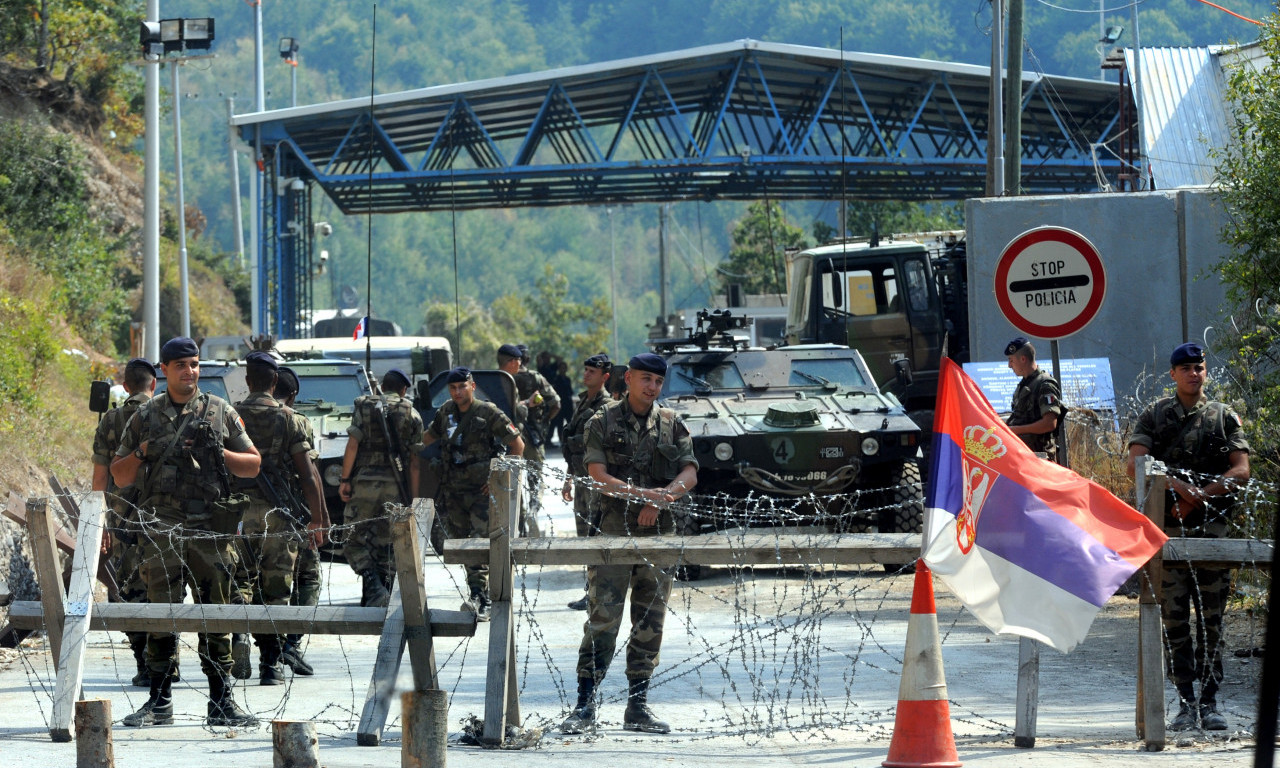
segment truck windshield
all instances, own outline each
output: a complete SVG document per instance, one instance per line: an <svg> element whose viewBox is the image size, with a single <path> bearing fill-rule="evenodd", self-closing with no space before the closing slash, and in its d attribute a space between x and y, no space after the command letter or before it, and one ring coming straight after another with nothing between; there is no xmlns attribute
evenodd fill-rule
<svg viewBox="0 0 1280 768"><path fill-rule="evenodd" d="M810 296L810 276L812 269L812 256L804 252L794 257L791 267L790 292L788 299L788 313L786 329L786 333L789 338L804 332L808 323Z"/></svg>
<svg viewBox="0 0 1280 768"><path fill-rule="evenodd" d="M715 363L678 363L671 366L667 372L662 393L663 397L702 393L708 390L724 389L739 390L745 388L745 382L736 365L729 360Z"/></svg>
<svg viewBox="0 0 1280 768"><path fill-rule="evenodd" d="M299 377L299 392L296 399L300 402L309 401L319 401L332 402L341 406L350 406L354 404L355 399L363 393L356 377L349 375L307 375L304 370L294 369Z"/></svg>

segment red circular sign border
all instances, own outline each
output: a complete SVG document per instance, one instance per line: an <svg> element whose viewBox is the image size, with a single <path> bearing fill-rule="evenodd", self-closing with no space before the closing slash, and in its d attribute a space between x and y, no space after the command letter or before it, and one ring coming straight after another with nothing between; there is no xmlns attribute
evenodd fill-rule
<svg viewBox="0 0 1280 768"><path fill-rule="evenodd" d="M1003 251L997 264L994 287L997 303L1005 317L1017 329L1031 336L1044 339L1059 339L1075 334L1094 319L1105 297L1106 287L1106 274L1096 247L1084 236L1072 230L1054 226L1044 226L1027 231L1015 237ZM1008 292L1002 288L1007 285L1008 274L1013 261L1030 246L1047 241L1061 242L1075 249L1085 260L1091 269L1095 287L1089 302L1076 318L1059 326L1044 326L1027 321L1014 309Z"/></svg>

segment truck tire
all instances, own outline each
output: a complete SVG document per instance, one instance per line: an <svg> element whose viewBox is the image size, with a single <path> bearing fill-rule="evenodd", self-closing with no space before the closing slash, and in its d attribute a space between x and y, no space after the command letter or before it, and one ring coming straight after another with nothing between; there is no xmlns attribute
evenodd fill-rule
<svg viewBox="0 0 1280 768"><path fill-rule="evenodd" d="M922 480L927 478L930 466L933 436L933 425L936 412L930 408L925 410L917 410L908 412L908 416L921 430L919 438L921 451L920 472Z"/></svg>
<svg viewBox="0 0 1280 768"><path fill-rule="evenodd" d="M891 467L886 474L888 484L883 493L884 510L882 508L879 528L881 532L904 533L920 533L923 527L924 505L924 491L919 464L911 461L903 461Z"/></svg>

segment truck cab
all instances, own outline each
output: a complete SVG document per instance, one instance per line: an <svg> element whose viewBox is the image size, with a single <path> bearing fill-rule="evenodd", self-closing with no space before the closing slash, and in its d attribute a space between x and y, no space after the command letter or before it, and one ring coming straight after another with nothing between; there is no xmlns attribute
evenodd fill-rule
<svg viewBox="0 0 1280 768"><path fill-rule="evenodd" d="M896 395L909 410L931 409L936 392L938 372L943 355L964 363L968 358L967 289L963 233L932 233L923 237L902 237L885 241L846 241L802 251L790 258L787 335L789 344L829 343L849 346L860 351L879 387Z"/></svg>

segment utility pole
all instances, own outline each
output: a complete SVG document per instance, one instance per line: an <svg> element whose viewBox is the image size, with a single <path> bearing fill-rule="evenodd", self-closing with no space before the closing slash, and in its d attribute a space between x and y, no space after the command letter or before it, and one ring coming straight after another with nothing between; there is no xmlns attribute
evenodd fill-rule
<svg viewBox="0 0 1280 768"><path fill-rule="evenodd" d="M233 212L237 259L237 267L242 270L246 268L245 249L242 214L242 205L237 145L239 138L232 123L232 119L234 115L234 95L226 97L228 134L228 141L232 179L232 208Z"/></svg>
<svg viewBox="0 0 1280 768"><path fill-rule="evenodd" d="M179 71L184 62L180 59L170 60L173 106L176 191L177 197L177 222L179 234L179 259L182 327L184 336L191 337L188 256L185 220L185 205L181 127L181 96Z"/></svg>
<svg viewBox="0 0 1280 768"><path fill-rule="evenodd" d="M263 156L260 127L255 124L250 184L251 202L251 260L249 265L251 273L251 332L256 335L262 333L261 300L261 282L260 278L262 254L261 239L261 215L262 172L259 166ZM265 111L265 94L263 77L262 22L262 0L253 0L255 41L254 55L255 111L259 113Z"/></svg>
<svg viewBox="0 0 1280 768"><path fill-rule="evenodd" d="M152 361L158 361L160 348L159 335L159 243L160 213L159 184L160 162L159 141L160 55L148 53L145 71L144 98L144 172L143 291L143 356ZM159 0L147 0L146 20L158 23L160 15Z"/></svg>
<svg viewBox="0 0 1280 768"><path fill-rule="evenodd" d="M986 192L987 196L1000 196L1004 189L1004 157L1002 86L1001 76L1003 61L1003 0L992 0L991 54L989 94L987 151L988 165Z"/></svg>
<svg viewBox="0 0 1280 768"><path fill-rule="evenodd" d="M1008 195L1020 195L1021 171L1021 131L1022 71L1024 44L1024 0L1008 0L1008 60L1006 85L1004 134L1005 142L1005 176L1004 193Z"/></svg>

